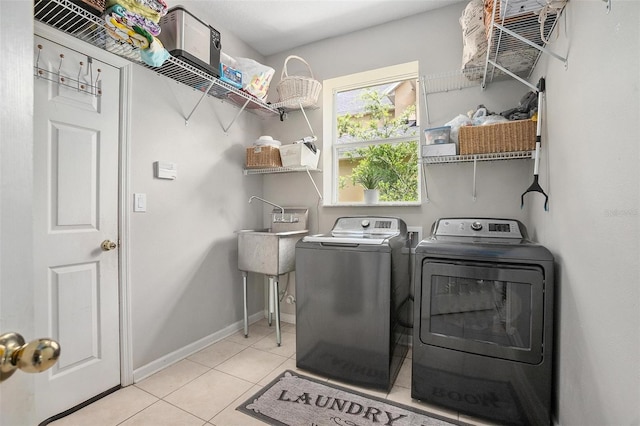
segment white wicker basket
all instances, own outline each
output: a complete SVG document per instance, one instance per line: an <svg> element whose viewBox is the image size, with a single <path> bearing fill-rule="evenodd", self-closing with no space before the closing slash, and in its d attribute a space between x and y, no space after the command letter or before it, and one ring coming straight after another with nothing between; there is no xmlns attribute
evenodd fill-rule
<svg viewBox="0 0 640 426"><path fill-rule="evenodd" d="M292 107L302 104L303 107L315 106L319 96L322 87L321 83L314 79L312 71L308 63L299 56L291 55L286 58L284 64L281 76L281 80L276 88L279 95L279 103L291 102ZM310 77L302 76L288 76L287 64L290 59L296 59L304 63L309 71Z"/></svg>

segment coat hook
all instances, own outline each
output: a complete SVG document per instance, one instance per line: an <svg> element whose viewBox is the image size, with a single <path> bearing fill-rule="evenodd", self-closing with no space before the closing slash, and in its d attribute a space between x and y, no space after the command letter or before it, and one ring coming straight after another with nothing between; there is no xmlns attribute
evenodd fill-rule
<svg viewBox="0 0 640 426"><path fill-rule="evenodd" d="M87 56L87 58L88 66L86 75L90 76L89 77L89 81L93 81L93 73L92 64L93 66L92 58L89 56Z"/></svg>
<svg viewBox="0 0 640 426"><path fill-rule="evenodd" d="M611 11L612 4L612 0L602 0L608 4L606 6L607 12L608 15Z"/></svg>
<svg viewBox="0 0 640 426"><path fill-rule="evenodd" d="M62 64L64 58L64 54L60 54L60 61L58 69L58 74L60 82L64 82L65 81L64 77L63 77L60 75Z"/></svg>
<svg viewBox="0 0 640 426"><path fill-rule="evenodd" d="M101 70L99 67L97 70L97 76L95 81L94 86L97 90L97 94L100 95L102 94L101 87L100 89L99 85L101 74Z"/></svg>
<svg viewBox="0 0 640 426"><path fill-rule="evenodd" d="M36 60L36 66L38 77L43 74L43 71L40 69L39 64L40 55L43 48L44 47L40 44L37 45L38 51L38 52Z"/></svg>
<svg viewBox="0 0 640 426"><path fill-rule="evenodd" d="M77 79L79 88L79 90L85 90L85 85L83 84L81 84L81 79L80 81L82 71L84 64L81 60L80 63L79 61L80 66Z"/></svg>

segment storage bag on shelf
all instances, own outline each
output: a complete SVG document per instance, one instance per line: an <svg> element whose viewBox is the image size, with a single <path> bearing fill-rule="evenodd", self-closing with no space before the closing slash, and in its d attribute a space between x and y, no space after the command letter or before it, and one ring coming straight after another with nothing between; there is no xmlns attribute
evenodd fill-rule
<svg viewBox="0 0 640 426"><path fill-rule="evenodd" d="M301 103L303 107L315 106L317 102L322 86L320 82L314 79L313 73L308 63L301 57L294 55L290 55L285 59L281 76L281 80L276 88L279 95L279 103L291 101L293 106L297 106ZM287 63L292 59L300 60L307 68L309 76L297 76L288 74Z"/></svg>
<svg viewBox="0 0 640 426"><path fill-rule="evenodd" d="M462 15L459 20L462 29L463 39L463 47L462 70L467 72L464 74L471 80L482 80L484 69L480 70L485 65L487 50L487 39L484 32L484 17L483 0L472 0L465 8Z"/></svg>
<svg viewBox="0 0 640 426"><path fill-rule="evenodd" d="M237 69L242 72L242 89L246 92L261 100L266 99L271 80L275 72L273 68L269 67L249 58L242 58L240 57L236 59L237 65Z"/></svg>

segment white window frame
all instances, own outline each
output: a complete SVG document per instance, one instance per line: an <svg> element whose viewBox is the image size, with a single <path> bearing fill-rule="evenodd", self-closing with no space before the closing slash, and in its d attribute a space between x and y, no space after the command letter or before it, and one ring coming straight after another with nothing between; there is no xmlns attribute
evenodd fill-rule
<svg viewBox="0 0 640 426"><path fill-rule="evenodd" d="M366 205L361 203L337 202L338 174L338 159L335 154L337 137L336 130L337 115L336 110L336 96L338 92L372 86L404 80L413 79L418 80L419 74L419 61L410 62L349 75L323 80L323 187L324 191L323 206L329 207L356 206L416 206L421 205L421 168L418 166L418 200L409 202L384 202L373 205ZM416 118L419 118L419 96L416 96ZM416 137L420 148L420 133Z"/></svg>

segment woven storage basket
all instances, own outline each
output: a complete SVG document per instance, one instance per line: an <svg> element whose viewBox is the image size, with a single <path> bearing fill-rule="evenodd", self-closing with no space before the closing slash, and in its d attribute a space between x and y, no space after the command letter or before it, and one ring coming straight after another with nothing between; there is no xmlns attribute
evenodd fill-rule
<svg viewBox="0 0 640 426"><path fill-rule="evenodd" d="M105 0L72 0L73 2L86 9L89 10L87 7L83 6L83 4L87 6L92 9L101 13L105 11Z"/></svg>
<svg viewBox="0 0 640 426"><path fill-rule="evenodd" d="M246 149L246 168L263 168L282 167L280 152L277 147L267 146L254 146Z"/></svg>
<svg viewBox="0 0 640 426"><path fill-rule="evenodd" d="M536 122L532 120L521 120L489 125L473 126L462 126L459 130L459 155L503 152L522 151L526 151L535 149L536 134Z"/></svg>
<svg viewBox="0 0 640 426"><path fill-rule="evenodd" d="M304 107L314 106L317 102L322 87L321 83L315 80L311 69L308 63L299 56L291 55L286 58L284 63L280 81L276 89L279 95L279 102L294 101L296 105L300 104ZM304 63L309 71L310 77L302 76L288 76L287 64L290 59L296 59Z"/></svg>

